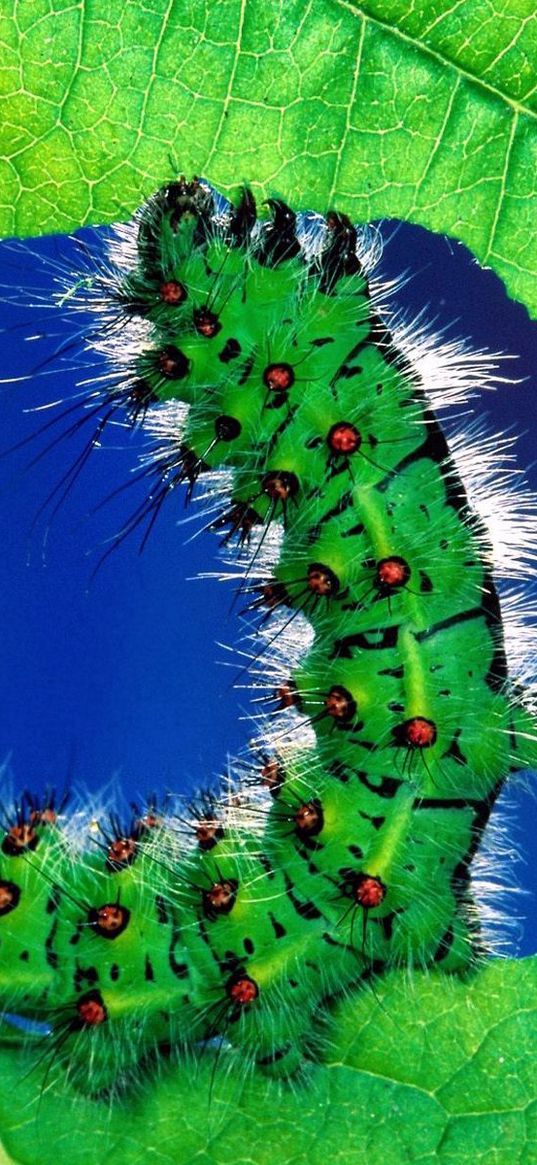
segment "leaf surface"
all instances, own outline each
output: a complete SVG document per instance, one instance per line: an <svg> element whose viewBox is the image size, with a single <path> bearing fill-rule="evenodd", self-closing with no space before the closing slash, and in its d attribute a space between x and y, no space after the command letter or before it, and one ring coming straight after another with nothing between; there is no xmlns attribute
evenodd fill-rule
<svg viewBox="0 0 537 1165"><path fill-rule="evenodd" d="M200 173L230 194L248 180L259 199L278 193L298 208L324 211L333 202L358 222L389 216L412 221L462 240L503 278L510 293L537 314L537 238L534 230L537 172L535 113L537 18L532 0L372 0L360 5L342 0L168 0L80 0L6 0L0 18L0 233L7 235L66 231L80 225L124 218L171 175Z"/></svg>
<svg viewBox="0 0 537 1165"><path fill-rule="evenodd" d="M121 1101L85 1100L60 1084L53 1056L36 1050L26 1056L4 1047L1 1058L0 1129L9 1165L143 1165L298 1165L306 1160L313 1165L408 1165L528 1165L537 1160L537 1075L534 1063L537 1043L537 959L492 962L464 982L437 972L409 977L396 971L338 1007L324 1035L325 1065L310 1066L293 1086L254 1075L229 1052L207 1052L196 1061L170 1063Z"/></svg>

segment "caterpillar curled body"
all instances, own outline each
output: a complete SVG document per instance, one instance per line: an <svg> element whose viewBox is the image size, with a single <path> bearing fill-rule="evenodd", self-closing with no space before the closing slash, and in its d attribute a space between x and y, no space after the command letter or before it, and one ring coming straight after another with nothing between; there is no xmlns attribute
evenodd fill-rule
<svg viewBox="0 0 537 1165"><path fill-rule="evenodd" d="M472 506L408 345L395 339L381 314L357 229L335 211L306 225L281 201L270 202L271 219L260 221L250 192L233 208L202 181L179 179L150 198L112 251L112 265L82 293L99 297L108 315L97 344L112 360L99 425L120 412L147 431L154 444L140 472L151 483L148 501L128 519L124 533L154 520L166 495L182 484L190 496L207 481L208 524L242 573L240 591L265 649L275 638L278 657L268 677L262 650L253 661L266 709L253 759L243 780L216 799L208 795L169 818L156 803L93 826L93 846L74 854L71 833L52 804L24 795L4 827L0 865L0 997L3 1011L50 1022L56 1052L77 1087L93 1093L115 1085L162 1047L192 1047L222 1036L264 1070L290 1077L307 1056L320 1055L319 1010L336 996L395 966L463 971L486 952L471 891L471 865L496 798L509 772L537 763L532 713L509 676L488 535ZM294 627L306 618L311 628L306 654L295 651Z"/></svg>

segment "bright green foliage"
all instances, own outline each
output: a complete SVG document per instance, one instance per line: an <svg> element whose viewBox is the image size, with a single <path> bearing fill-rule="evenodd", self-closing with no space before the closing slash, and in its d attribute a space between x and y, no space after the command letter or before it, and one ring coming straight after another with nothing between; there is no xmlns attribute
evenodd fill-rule
<svg viewBox="0 0 537 1165"><path fill-rule="evenodd" d="M75 7L67 0L8 0L0 17L1 166L0 229L5 234L68 230L77 225L123 218L174 171L201 173L227 193L236 189L241 176L251 174L257 197L278 194L295 206L323 211L331 201L359 222L385 216L404 218L461 239L503 278L511 294L536 311L535 175L536 167L534 88L537 20L532 0L459 0L457 4L383 0L359 5L341 0L319 0L308 7L300 0L235 0L176 2L154 0L149 7L127 0L111 6L106 0L85 0Z"/></svg>
<svg viewBox="0 0 537 1165"><path fill-rule="evenodd" d="M411 984L396 973L341 1006L325 1031L326 1065L309 1068L304 1081L291 1089L257 1075L253 1080L229 1069L230 1052L221 1055L215 1069L215 1052L209 1052L195 1066L188 1061L161 1065L158 1078L142 1084L135 1094L115 1101L85 1099L65 1085L63 1075L52 1072L41 1094L45 1063L33 1069L35 1051L24 1058L5 1047L1 1056L0 1124L6 1156L0 1155L1 1165L101 1165L111 1159L118 1165L229 1165L291 1165L306 1159L315 1165L332 1161L344 1165L469 1165L532 1165L537 1158L537 1094L535 1072L537 969L536 960L493 962L466 981L437 974L414 976Z"/></svg>

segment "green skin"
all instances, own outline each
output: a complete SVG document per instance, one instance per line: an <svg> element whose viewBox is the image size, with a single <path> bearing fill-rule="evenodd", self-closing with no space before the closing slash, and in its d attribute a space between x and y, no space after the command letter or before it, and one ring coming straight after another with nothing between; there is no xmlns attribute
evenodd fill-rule
<svg viewBox="0 0 537 1165"><path fill-rule="evenodd" d="M168 467L168 487L209 468L234 467L233 496L213 523L225 539L249 542L240 507L255 512L254 533L283 518L286 538L274 574L249 592L262 614L305 611L316 637L302 663L266 695L277 738L269 762L259 762L258 784L271 787L272 802L236 822L186 850L174 824L157 821L133 836L133 860L109 864L106 839L74 861L58 824L39 824L37 847L1 855L0 878L20 888L19 904L0 915L0 997L4 1010L51 1021L53 1032L43 1054L64 1067L75 1087L92 1094L109 1088L165 1045L187 1047L218 1034L236 1044L265 1071L290 1076L315 1049L315 1021L323 1002L393 965L466 969L483 953L468 886L470 865L496 795L508 773L536 762L529 715L509 691L499 611L484 539L417 378L378 321L363 274L343 274L326 290L300 257L260 263L249 245L230 247L220 234L199 243L196 213L174 220L164 197L155 195L140 216L140 266L126 276L117 296L124 305L136 303L153 325L152 342L137 360L143 400L140 422L162 401L179 400L191 405L182 443L192 454ZM294 745L295 706L311 721L317 742L314 750ZM193 323L195 309L208 308L219 318L217 335L199 334ZM342 423L356 446L346 453L330 448L332 427ZM188 292L182 304L164 303L161 286L173 282ZM294 373L290 386L266 384L270 365ZM223 439L215 440L215 422L222 416L240 422Z"/></svg>

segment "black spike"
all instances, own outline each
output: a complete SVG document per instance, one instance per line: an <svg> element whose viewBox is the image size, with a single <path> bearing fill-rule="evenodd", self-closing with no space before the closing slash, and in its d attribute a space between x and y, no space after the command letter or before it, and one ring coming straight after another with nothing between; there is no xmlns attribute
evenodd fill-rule
<svg viewBox="0 0 537 1165"><path fill-rule="evenodd" d="M272 218L263 225L262 234L258 252L256 256L261 263L268 266L275 266L284 260L290 259L300 254L301 250L296 234L296 215L288 205L279 199L268 199L265 204L269 206Z"/></svg>
<svg viewBox="0 0 537 1165"><path fill-rule="evenodd" d="M256 223L256 201L249 187L243 187L237 208L233 207L228 230L231 237L232 245L240 247L249 244L252 231Z"/></svg>
<svg viewBox="0 0 537 1165"><path fill-rule="evenodd" d="M321 279L320 288L326 295L333 291L337 282L341 277L361 273L362 269L361 264L356 253L357 239L356 229L345 215L340 215L335 212L329 212L326 217L326 226L327 230L326 243L320 260L321 268Z"/></svg>

